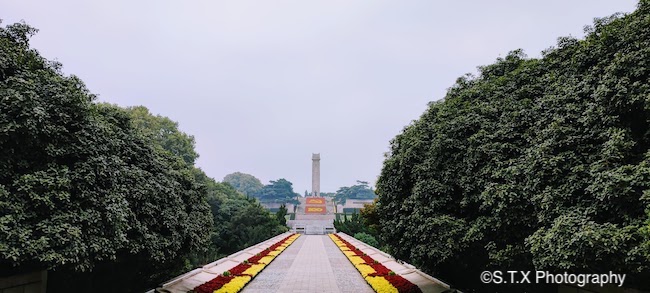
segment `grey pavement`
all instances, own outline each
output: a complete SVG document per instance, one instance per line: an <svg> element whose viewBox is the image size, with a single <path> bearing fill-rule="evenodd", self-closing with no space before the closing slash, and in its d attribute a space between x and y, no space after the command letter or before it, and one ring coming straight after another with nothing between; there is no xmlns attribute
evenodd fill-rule
<svg viewBox="0 0 650 293"><path fill-rule="evenodd" d="M351 263L327 235L302 235L283 252L251 282L243 289L243 293L279 292L284 293L338 292L347 293L370 293L374 292Z"/></svg>

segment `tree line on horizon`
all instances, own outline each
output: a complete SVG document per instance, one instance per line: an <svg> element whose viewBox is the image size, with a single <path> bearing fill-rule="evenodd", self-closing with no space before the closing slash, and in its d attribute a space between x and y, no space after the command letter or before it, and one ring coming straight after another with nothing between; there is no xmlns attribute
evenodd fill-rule
<svg viewBox="0 0 650 293"><path fill-rule="evenodd" d="M283 178L276 180L271 180L268 185L263 185L259 179L252 175L240 172L235 172L225 176L223 182L228 183L237 190L247 195L258 199L262 202L289 203L298 204L297 198L301 195L293 191L293 184L289 181ZM322 192L320 196L332 197L334 202L345 205L347 199L373 199L377 197L373 189L370 188L368 182L364 181L357 181L357 184L349 187L341 187L335 192ZM305 196L309 196L309 192L305 190Z"/></svg>
<svg viewBox="0 0 650 293"><path fill-rule="evenodd" d="M225 176L223 181L239 191L257 199L264 203L282 203L275 216L281 221L288 212L286 208L287 203L298 204L296 198L300 195L292 191L292 183L283 178L276 180L271 180L268 185L263 185L259 179L252 175L240 172L235 172ZM342 232L350 235L372 246L386 249L385 243L378 240L378 234L377 225L372 223L376 217L375 203L366 205L363 209L347 214L343 211L338 211L333 224L337 232ZM348 199L376 199L377 196L373 190L366 181L357 181L357 184L349 187L341 187L336 193L322 192L320 196L332 198L334 203L344 205ZM310 195L309 191L305 191L305 197Z"/></svg>

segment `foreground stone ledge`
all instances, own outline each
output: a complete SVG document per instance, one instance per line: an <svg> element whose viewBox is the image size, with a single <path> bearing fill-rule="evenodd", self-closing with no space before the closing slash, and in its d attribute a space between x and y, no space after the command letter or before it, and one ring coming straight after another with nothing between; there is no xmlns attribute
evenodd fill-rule
<svg viewBox="0 0 650 293"><path fill-rule="evenodd" d="M204 283L213 279L223 272L231 269L238 265L245 260L268 248L279 241L293 234L289 231L257 244L205 265L204 267L198 268L165 282L157 289L148 291L146 293L162 292L169 293L185 293Z"/></svg>
<svg viewBox="0 0 650 293"><path fill-rule="evenodd" d="M399 262L392 256L357 239L339 231L338 235L345 240L359 249L364 253L376 260L387 268L419 287L423 293L439 293L450 289L449 285L421 271L414 266L404 262Z"/></svg>

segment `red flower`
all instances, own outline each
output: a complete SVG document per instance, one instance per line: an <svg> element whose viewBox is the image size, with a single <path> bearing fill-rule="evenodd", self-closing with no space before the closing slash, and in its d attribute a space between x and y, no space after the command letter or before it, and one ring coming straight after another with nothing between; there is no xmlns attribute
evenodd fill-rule
<svg viewBox="0 0 650 293"><path fill-rule="evenodd" d="M363 254L362 252L345 240L340 237L341 236L335 234L334 236L338 238L349 250L353 252L364 260L366 264L372 267L376 272L368 275L373 277L378 276L385 278L388 281L401 293L422 293L421 289L417 286L399 275L394 274L392 275L389 273L393 272L381 264L377 263L376 264L374 259L368 256Z"/></svg>
<svg viewBox="0 0 650 293"><path fill-rule="evenodd" d="M371 265L375 264L374 262L375 260L369 256L367 255L360 255L360 257L364 260L366 264Z"/></svg>
<svg viewBox="0 0 650 293"><path fill-rule="evenodd" d="M399 275L390 275L386 276L382 276L387 280L396 288L397 288L400 293L420 293L422 292L419 287Z"/></svg>
<svg viewBox="0 0 650 293"><path fill-rule="evenodd" d="M219 276L199 286L194 288L195 293L211 293L216 290L217 290L227 283L231 281L234 277L235 276L227 276L219 275Z"/></svg>
<svg viewBox="0 0 650 293"><path fill-rule="evenodd" d="M290 238L293 234L268 247L269 248L248 259L248 264L243 263L236 266L229 270L229 276L220 275L213 279L194 288L193 291L196 293L211 293L216 290L222 287L229 282L236 276L242 276L243 272L252 266L252 264L257 264L260 259L281 245Z"/></svg>
<svg viewBox="0 0 650 293"><path fill-rule="evenodd" d="M257 255L249 258L248 261L251 264L259 264L258 262L262 257L267 256L265 255L269 253L264 254L260 253Z"/></svg>
<svg viewBox="0 0 650 293"><path fill-rule="evenodd" d="M387 276L389 275L391 271L383 265L381 264L376 264L372 263L374 264L368 264L377 272L375 273L370 274L370 276Z"/></svg>
<svg viewBox="0 0 650 293"><path fill-rule="evenodd" d="M247 264L240 264L229 270L230 274L234 276L240 276L244 271L252 266L253 265Z"/></svg>
<svg viewBox="0 0 650 293"><path fill-rule="evenodd" d="M287 237L272 245L269 248L265 249L259 253L255 256L249 258L248 261L251 264L259 264L258 261L262 258L268 255L269 253L277 248L286 242L293 234L292 235Z"/></svg>

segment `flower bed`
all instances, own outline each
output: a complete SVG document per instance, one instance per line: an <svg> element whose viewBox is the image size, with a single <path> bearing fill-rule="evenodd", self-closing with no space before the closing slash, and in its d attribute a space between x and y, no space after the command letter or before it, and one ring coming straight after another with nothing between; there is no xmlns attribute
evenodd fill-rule
<svg viewBox="0 0 650 293"><path fill-rule="evenodd" d="M335 234L330 234L329 236L355 267L374 290L381 293L388 292L413 293L421 293L420 288L404 278L396 274L339 236Z"/></svg>
<svg viewBox="0 0 650 293"><path fill-rule="evenodd" d="M188 293L219 293L226 292L231 293L238 292L261 271L278 255L284 250L300 236L299 234L293 234L272 245L268 248L241 263L213 279L194 288Z"/></svg>

